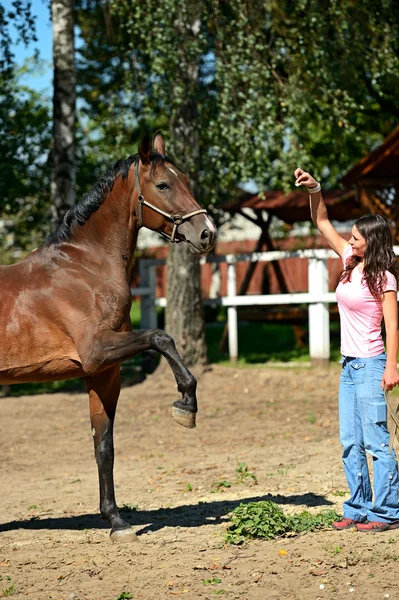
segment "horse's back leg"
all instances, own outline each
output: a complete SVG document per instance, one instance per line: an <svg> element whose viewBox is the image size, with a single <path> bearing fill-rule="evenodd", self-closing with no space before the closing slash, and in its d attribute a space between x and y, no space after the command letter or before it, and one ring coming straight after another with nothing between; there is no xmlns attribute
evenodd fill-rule
<svg viewBox="0 0 399 600"><path fill-rule="evenodd" d="M113 427L116 409L120 391L120 370L119 365L107 370L96 376L84 378L89 395L90 415L96 460L98 468L100 495L100 510L102 517L111 524L111 538L115 541L121 539L129 541L137 538L129 524L120 517L115 499L113 474L114 458Z"/></svg>

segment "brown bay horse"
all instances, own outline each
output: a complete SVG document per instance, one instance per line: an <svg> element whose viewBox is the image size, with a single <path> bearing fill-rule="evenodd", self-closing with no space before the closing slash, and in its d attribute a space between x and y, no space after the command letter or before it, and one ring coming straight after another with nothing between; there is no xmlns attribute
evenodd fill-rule
<svg viewBox="0 0 399 600"><path fill-rule="evenodd" d="M79 377L84 378L89 396L91 424L99 478L101 516L110 522L112 540L134 540L135 534L119 514L114 493L113 469L114 461L113 426L120 389L120 363L146 350L156 350L166 358L174 374L181 398L173 404L172 415L177 422L187 427L194 427L197 409L196 380L183 363L171 338L160 329L132 332L130 318L131 296L129 282L139 229L143 226L160 233L173 242L187 242L192 251L199 254L209 252L216 243L216 229L205 210L200 208L190 191L187 177L179 171L165 154L165 144L159 132L152 141L146 136L140 144L138 154L117 162L79 203L65 215L63 223L40 247L16 264L0 267L0 384L49 381Z"/></svg>

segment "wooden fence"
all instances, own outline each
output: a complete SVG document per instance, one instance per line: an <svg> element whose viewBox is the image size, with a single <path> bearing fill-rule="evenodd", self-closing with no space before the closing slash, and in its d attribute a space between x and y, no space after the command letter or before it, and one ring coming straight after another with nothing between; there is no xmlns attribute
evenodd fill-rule
<svg viewBox="0 0 399 600"><path fill-rule="evenodd" d="M309 351L312 364L321 364L329 362L330 350L329 303L336 303L335 292L328 292L328 259L337 257L333 250L317 249L318 250L276 251L236 255L214 256L208 256L200 258L201 264L210 263L227 263L227 295L214 298L204 299L204 304L227 306L228 320L228 341L230 361L235 362L238 356L238 327L237 308L241 307L281 305L307 305L308 309L309 339ZM308 291L304 293L296 293L257 295L252 294L244 295L237 295L236 278L236 265L240 262L264 262L279 261L295 257L308 261ZM157 266L166 264L166 259L141 259L139 263L140 287L132 288L132 296L141 296L141 328L146 329L155 328L157 324L157 306L166 307L166 298L156 298L156 281L155 270ZM395 252L399 255L399 247L394 247Z"/></svg>

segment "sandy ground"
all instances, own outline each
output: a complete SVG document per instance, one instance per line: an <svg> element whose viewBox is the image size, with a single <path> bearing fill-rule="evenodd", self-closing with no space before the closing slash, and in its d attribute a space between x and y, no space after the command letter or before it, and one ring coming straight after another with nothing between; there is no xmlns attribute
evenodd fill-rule
<svg viewBox="0 0 399 600"><path fill-rule="evenodd" d="M328 530L269 541L252 541L243 546L228 546L223 541L229 513L243 501L272 500L290 514L306 509L316 512L333 507L340 512L347 488L340 459L336 399L339 371L334 365L327 370L280 368L239 369L216 367L199 377L199 412L196 430L181 429L170 417L170 405L178 397L174 382L169 376L156 374L141 384L122 390L115 429L116 462L115 469L117 504L131 508L125 515L138 535L136 543L120 544L110 542L107 524L98 516L98 485L85 395L62 394L0 399L1 496L0 501L0 597L69 600L163 599L178 596L187 599L212 599L219 595L231 599L309 599L350 598L373 599L399 598L399 530L375 534ZM243 483L237 482L237 461L244 463L257 478L257 484L248 476ZM217 490L216 482L229 481L232 487Z"/></svg>

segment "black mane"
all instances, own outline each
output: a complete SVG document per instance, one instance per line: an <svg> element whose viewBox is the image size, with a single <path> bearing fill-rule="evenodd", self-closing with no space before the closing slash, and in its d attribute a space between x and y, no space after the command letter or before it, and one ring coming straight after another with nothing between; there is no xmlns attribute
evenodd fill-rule
<svg viewBox="0 0 399 600"><path fill-rule="evenodd" d="M48 236L43 244L45 246L56 245L68 241L75 225L82 225L89 219L91 215L97 211L111 191L116 179L119 175L126 179L132 164L138 161L140 155L134 154L125 159L118 160L114 166L108 169L95 185L92 190L85 195L76 206L68 210L63 219L63 221L56 230ZM150 156L151 165L151 169L150 173L152 174L157 165L165 161L172 163L171 159L157 152L153 151Z"/></svg>

